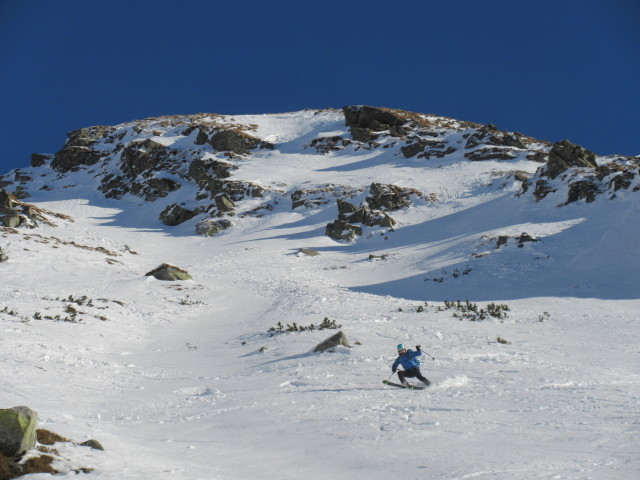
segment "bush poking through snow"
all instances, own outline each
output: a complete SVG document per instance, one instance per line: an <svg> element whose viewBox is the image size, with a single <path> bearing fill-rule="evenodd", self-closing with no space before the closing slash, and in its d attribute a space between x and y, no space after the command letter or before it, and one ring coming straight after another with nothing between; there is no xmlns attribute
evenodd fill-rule
<svg viewBox="0 0 640 480"><path fill-rule="evenodd" d="M196 300L192 299L189 295L184 296L186 297L180 299L179 302L180 305L197 305L204 304L204 302L200 300Z"/></svg>
<svg viewBox="0 0 640 480"><path fill-rule="evenodd" d="M286 328L280 321L275 327L271 327L268 331L273 334L274 333L297 332L330 329L337 329L342 327L342 325L337 324L335 320L330 320L326 316L321 324L317 325L311 324L307 326L299 325L295 322L291 325L287 323Z"/></svg>
<svg viewBox="0 0 640 480"><path fill-rule="evenodd" d="M0 247L0 263L2 263L8 261L8 256L6 247Z"/></svg>
<svg viewBox="0 0 640 480"><path fill-rule="evenodd" d="M508 317L507 312L511 309L505 304L500 304L490 303L483 309L479 308L477 304L472 303L467 300L463 303L459 300L456 302L445 300L445 307L438 307L438 311L453 310L452 316L461 320L466 319L473 321L486 320L489 316L498 319L504 319Z"/></svg>

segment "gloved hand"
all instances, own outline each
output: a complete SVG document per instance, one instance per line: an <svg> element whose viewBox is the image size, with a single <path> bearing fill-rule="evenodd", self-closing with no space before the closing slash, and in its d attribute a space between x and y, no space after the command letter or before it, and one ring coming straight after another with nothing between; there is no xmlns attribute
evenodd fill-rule
<svg viewBox="0 0 640 480"><path fill-rule="evenodd" d="M421 345L416 345L416 350L419 351L421 350Z"/></svg>
<svg viewBox="0 0 640 480"><path fill-rule="evenodd" d="M396 373L396 369L394 368L392 368L392 372L395 374Z"/></svg>

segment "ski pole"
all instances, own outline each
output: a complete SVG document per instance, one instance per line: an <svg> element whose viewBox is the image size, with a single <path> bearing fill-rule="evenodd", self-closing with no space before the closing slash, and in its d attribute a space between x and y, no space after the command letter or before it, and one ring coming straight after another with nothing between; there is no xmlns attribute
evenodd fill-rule
<svg viewBox="0 0 640 480"><path fill-rule="evenodd" d="M428 353L424 351L423 351L426 355L434 361L435 361L435 358Z"/></svg>

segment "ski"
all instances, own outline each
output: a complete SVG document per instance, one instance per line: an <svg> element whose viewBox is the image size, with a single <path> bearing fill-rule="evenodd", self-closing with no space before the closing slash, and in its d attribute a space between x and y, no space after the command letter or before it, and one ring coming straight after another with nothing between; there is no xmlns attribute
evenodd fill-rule
<svg viewBox="0 0 640 480"><path fill-rule="evenodd" d="M407 388L413 390L421 390L426 388L426 387L411 385L407 386L399 383L395 383L387 380L382 380L383 384L401 388Z"/></svg>

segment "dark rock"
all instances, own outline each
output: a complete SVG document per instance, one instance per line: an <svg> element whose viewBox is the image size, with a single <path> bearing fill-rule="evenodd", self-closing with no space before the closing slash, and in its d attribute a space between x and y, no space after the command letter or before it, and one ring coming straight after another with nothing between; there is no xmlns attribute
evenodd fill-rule
<svg viewBox="0 0 640 480"><path fill-rule="evenodd" d="M472 149L484 145L510 147L525 149L526 147L522 140L522 136L517 133L512 133L498 130L495 125L489 124L478 129L471 135L469 137L465 145L465 149Z"/></svg>
<svg viewBox="0 0 640 480"><path fill-rule="evenodd" d="M346 201L338 197L337 202L338 210L339 214L339 218L343 218L351 215L357 212L359 207Z"/></svg>
<svg viewBox="0 0 640 480"><path fill-rule="evenodd" d="M406 145L400 148L405 158L409 158L413 157L417 155L425 150L425 143L421 141L416 141Z"/></svg>
<svg viewBox="0 0 640 480"><path fill-rule="evenodd" d="M13 194L16 198L21 200L23 199L30 198L31 196L27 190L23 187L21 186L17 186L13 193Z"/></svg>
<svg viewBox="0 0 640 480"><path fill-rule="evenodd" d="M367 213L362 223L370 227L375 226L379 226L387 228L392 228L396 225L396 221L390 216L383 212L376 211L372 211Z"/></svg>
<svg viewBox="0 0 640 480"><path fill-rule="evenodd" d="M370 142L378 137L375 132L388 132L392 136L400 137L409 134L414 127L429 127L429 122L417 114L400 110L379 107L361 106L348 106L343 108L343 112L345 116L345 125L349 127L352 136L355 140L366 143Z"/></svg>
<svg viewBox="0 0 640 480"><path fill-rule="evenodd" d="M233 225L232 222L226 219L215 219L209 218L201 221L196 225L196 233L199 235L212 236L225 230L229 228Z"/></svg>
<svg viewBox="0 0 640 480"><path fill-rule="evenodd" d="M420 139L414 139L409 143L401 148L401 151L406 158L411 158L416 156L419 158L429 158L433 157L440 158L455 152L456 148L444 142L437 140L433 140L418 138Z"/></svg>
<svg viewBox="0 0 640 480"><path fill-rule="evenodd" d="M124 195L130 191L130 185L124 177L120 176L116 176L112 174L108 174L102 179L101 184L98 188L99 191L103 192L106 198L110 198L121 199Z"/></svg>
<svg viewBox="0 0 640 480"><path fill-rule="evenodd" d="M252 136L241 130L229 129L224 129L216 132L209 141L209 144L217 151L229 151L240 155L247 154L252 149L256 148L261 145L261 139Z"/></svg>
<svg viewBox="0 0 640 480"><path fill-rule="evenodd" d="M631 185L635 177L634 173L630 171L626 171L616 175L609 180L608 184L608 188L613 188L614 192L623 189L628 189Z"/></svg>
<svg viewBox="0 0 640 480"><path fill-rule="evenodd" d="M388 184L372 183L370 187L370 194L366 200L369 206L373 209L388 210L393 211L412 205L409 199L409 195L416 192L414 190L406 190L392 184Z"/></svg>
<svg viewBox="0 0 640 480"><path fill-rule="evenodd" d="M145 274L145 276L152 276L159 280L167 281L188 280L192 279L191 275L185 270L170 264L164 263L155 269Z"/></svg>
<svg viewBox="0 0 640 480"><path fill-rule="evenodd" d="M340 330L339 332L323 341L314 348L314 352L323 352L329 350L338 346L343 346L348 348L352 348L351 347L347 339L345 334Z"/></svg>
<svg viewBox="0 0 640 480"><path fill-rule="evenodd" d="M350 139L344 139L340 136L335 136L331 137L322 137L316 138L309 143L309 147L315 148L319 153L326 154L332 152L341 150L352 143Z"/></svg>
<svg viewBox="0 0 640 480"><path fill-rule="evenodd" d="M107 155L106 152L99 152L85 146L71 145L65 145L62 149L55 154L51 164L51 169L61 172L67 172L82 165L92 165L98 162L102 157Z"/></svg>
<svg viewBox="0 0 640 480"><path fill-rule="evenodd" d="M172 204L163 210L160 215L160 219L165 225L172 226L176 226L185 222L189 220L195 216L199 213L197 210L189 210L184 208L177 204Z"/></svg>
<svg viewBox="0 0 640 480"><path fill-rule="evenodd" d="M321 254L317 251L318 250L308 248L300 248L298 251L298 255L311 256L317 256Z"/></svg>
<svg viewBox="0 0 640 480"><path fill-rule="evenodd" d="M91 448L91 449L104 451L105 450L103 446L97 440L91 439L86 441L79 444L81 446L83 446Z"/></svg>
<svg viewBox="0 0 640 480"><path fill-rule="evenodd" d="M518 237L518 247L522 248L526 242L527 243L534 242L538 242L539 240L531 236L528 233L524 232Z"/></svg>
<svg viewBox="0 0 640 480"><path fill-rule="evenodd" d="M588 203L594 202L599 191L598 187L592 180L580 180L570 184L568 193L567 204L583 199Z"/></svg>
<svg viewBox="0 0 640 480"><path fill-rule="evenodd" d="M127 177L134 179L143 172L154 167L171 154L165 146L151 139L144 139L142 140L135 140L129 143L122 152L120 168Z"/></svg>
<svg viewBox="0 0 640 480"><path fill-rule="evenodd" d="M208 181L215 178L221 179L230 177L231 173L229 172L238 168L231 163L218 160L200 158L192 161L189 167L189 176L199 185L204 185Z"/></svg>
<svg viewBox="0 0 640 480"><path fill-rule="evenodd" d="M50 155L40 154L36 153L32 153L31 158L31 166L34 167L39 167L43 165L53 157Z"/></svg>
<svg viewBox="0 0 640 480"><path fill-rule="evenodd" d="M490 147L483 147L464 154L465 157L472 161L499 160L512 160L518 157L519 152L515 151L510 148Z"/></svg>
<svg viewBox="0 0 640 480"><path fill-rule="evenodd" d="M325 234L331 238L338 240L353 241L356 236L362 235L362 227L348 223L346 221L337 219L326 226L325 230Z"/></svg>
<svg viewBox="0 0 640 480"><path fill-rule="evenodd" d="M401 111L385 108L365 106L351 106L342 108L345 116L345 122L346 126L367 129L374 132L378 132L390 130L394 136L406 134L409 131L402 128L409 120L406 113Z"/></svg>
<svg viewBox="0 0 640 480"><path fill-rule="evenodd" d="M168 178L154 177L146 181L145 185L151 193L155 193L154 197L164 197L167 193L176 191L181 187L180 183Z"/></svg>
<svg viewBox="0 0 640 480"><path fill-rule="evenodd" d="M234 202L239 201L248 196L255 197L262 197L264 193L264 188L258 185L248 182L233 181L214 179L209 179L203 189L211 193L211 199L223 194L230 198Z"/></svg>
<svg viewBox="0 0 640 480"><path fill-rule="evenodd" d="M5 213L13 211L15 204L16 198L4 189L3 188L0 192L0 211Z"/></svg>
<svg viewBox="0 0 640 480"><path fill-rule="evenodd" d="M0 454L8 458L16 458L21 456L29 450L35 448L37 437L36 428L38 413L25 406L19 406L8 409L0 409Z"/></svg>
<svg viewBox="0 0 640 480"><path fill-rule="evenodd" d="M557 191L550 186L546 180L542 179L537 179L535 187L533 194L537 202L544 198L550 193Z"/></svg>
<svg viewBox="0 0 640 480"><path fill-rule="evenodd" d="M194 143L197 145L203 145L209 142L209 137L202 128L198 128L198 133Z"/></svg>
<svg viewBox="0 0 640 480"><path fill-rule="evenodd" d="M530 151L526 156L527 159L538 163L546 163L548 160L549 154L543 151Z"/></svg>
<svg viewBox="0 0 640 480"><path fill-rule="evenodd" d="M235 210L235 204L231 198L225 193L217 196L214 199L216 207L220 212L231 212Z"/></svg>
<svg viewBox="0 0 640 480"><path fill-rule="evenodd" d="M20 215L16 214L8 214L10 215L5 215L0 218L0 220L4 226L10 228L14 228L18 227L21 223L21 219Z"/></svg>
<svg viewBox="0 0 640 480"><path fill-rule="evenodd" d="M546 174L549 178L553 179L557 177L566 170L571 167L597 168L596 158L594 153L579 146L565 139L553 145L549 153L549 158L547 163Z"/></svg>

